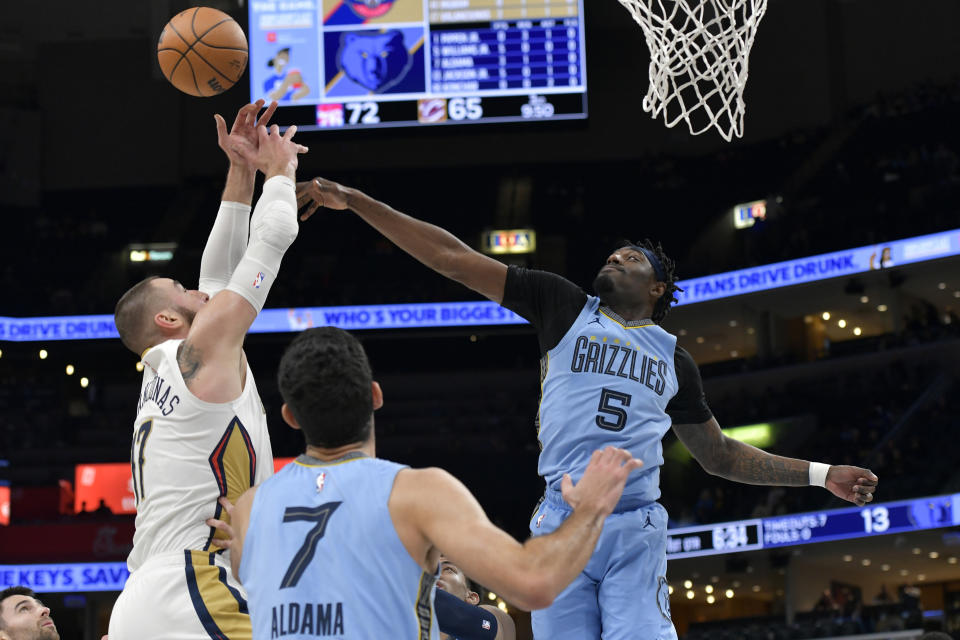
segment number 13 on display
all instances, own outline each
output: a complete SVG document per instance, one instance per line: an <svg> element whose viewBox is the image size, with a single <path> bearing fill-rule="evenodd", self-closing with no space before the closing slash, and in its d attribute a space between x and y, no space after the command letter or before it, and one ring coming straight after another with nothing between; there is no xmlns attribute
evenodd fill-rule
<svg viewBox="0 0 960 640"><path fill-rule="evenodd" d="M883 506L868 508L861 510L860 514L864 521L864 529L866 533L881 533L887 530L890 526L889 513L887 508Z"/></svg>

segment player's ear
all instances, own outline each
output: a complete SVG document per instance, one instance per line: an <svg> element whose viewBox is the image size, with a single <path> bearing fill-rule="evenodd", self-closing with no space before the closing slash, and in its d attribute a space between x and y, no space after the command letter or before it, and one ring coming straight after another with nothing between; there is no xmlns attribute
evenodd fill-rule
<svg viewBox="0 0 960 640"><path fill-rule="evenodd" d="M383 393L381 388L378 382L373 381L371 385L372 391L373 405L373 409L376 410L380 409L383 405Z"/></svg>
<svg viewBox="0 0 960 640"><path fill-rule="evenodd" d="M159 329L165 333L171 333L183 326L184 322L183 318L175 311L171 309L165 309L156 313L154 317L154 323Z"/></svg>
<svg viewBox="0 0 960 640"><path fill-rule="evenodd" d="M666 289L666 283L661 281L657 281L652 283L650 289L650 294L657 299L661 298L665 295Z"/></svg>
<svg viewBox="0 0 960 640"><path fill-rule="evenodd" d="M291 428L299 430L301 428L297 420L293 414L287 403L284 403L281 408L281 415L284 420Z"/></svg>
<svg viewBox="0 0 960 640"><path fill-rule="evenodd" d="M474 605L478 605L480 602L480 597L478 593L474 591L467 590L465 601L470 604Z"/></svg>

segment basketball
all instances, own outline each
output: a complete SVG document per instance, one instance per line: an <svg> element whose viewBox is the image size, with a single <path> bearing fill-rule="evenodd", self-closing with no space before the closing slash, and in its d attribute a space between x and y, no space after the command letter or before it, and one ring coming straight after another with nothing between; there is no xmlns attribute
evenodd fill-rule
<svg viewBox="0 0 960 640"><path fill-rule="evenodd" d="M192 96L207 97L219 94L233 86L239 79L246 68L248 53L246 36L238 23L226 13L207 7L194 7L179 13L170 20L160 34L157 50L158 61L165 78L178 89Z"/></svg>

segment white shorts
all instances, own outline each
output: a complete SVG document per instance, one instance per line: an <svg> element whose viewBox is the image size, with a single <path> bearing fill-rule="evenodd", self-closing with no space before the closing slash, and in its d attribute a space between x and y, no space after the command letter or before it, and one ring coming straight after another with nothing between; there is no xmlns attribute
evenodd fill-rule
<svg viewBox="0 0 960 640"><path fill-rule="evenodd" d="M132 573L114 606L109 623L109 636L111 640L251 640L252 633L246 599L246 593L233 576L226 559L215 553L196 551L185 551L155 556Z"/></svg>

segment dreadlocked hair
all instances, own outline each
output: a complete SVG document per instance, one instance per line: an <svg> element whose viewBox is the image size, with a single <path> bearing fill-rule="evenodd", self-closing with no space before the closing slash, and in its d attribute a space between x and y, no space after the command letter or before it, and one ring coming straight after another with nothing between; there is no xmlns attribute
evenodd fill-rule
<svg viewBox="0 0 960 640"><path fill-rule="evenodd" d="M656 302L651 318L655 324L661 324L669 311L671 305L679 300L674 293L684 291L676 285L675 261L666 255L660 243L655 243L649 239L644 240L635 245L642 247L652 252L660 262L664 271L666 288L664 294Z"/></svg>

